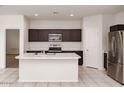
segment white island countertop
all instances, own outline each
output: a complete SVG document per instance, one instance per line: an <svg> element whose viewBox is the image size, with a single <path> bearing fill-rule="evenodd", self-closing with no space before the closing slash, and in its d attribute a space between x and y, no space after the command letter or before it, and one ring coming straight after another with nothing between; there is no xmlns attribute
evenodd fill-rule
<svg viewBox="0 0 124 93"><path fill-rule="evenodd" d="M16 56L16 59L80 59L81 57L75 53L52 53L44 54L40 53L36 55L33 53L26 53L23 55Z"/></svg>
<svg viewBox="0 0 124 93"><path fill-rule="evenodd" d="M19 59L19 81L22 82L78 82L78 59L81 58L80 56L75 53L59 53L51 54L53 53L46 54L42 53L44 54L38 53L40 54L36 55L33 53L25 53L27 54L17 56L16 58Z"/></svg>

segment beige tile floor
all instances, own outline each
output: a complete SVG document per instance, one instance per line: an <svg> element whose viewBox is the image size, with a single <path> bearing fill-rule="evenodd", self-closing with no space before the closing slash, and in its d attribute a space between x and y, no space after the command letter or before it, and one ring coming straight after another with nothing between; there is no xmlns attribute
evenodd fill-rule
<svg viewBox="0 0 124 93"><path fill-rule="evenodd" d="M75 82L29 82L31 83L27 82L18 82L18 70L17 68L13 68L1 69L0 72L0 87L123 87L124 85L122 85L109 77L106 75L105 71L101 71L96 69L90 68L85 68L81 66L79 68L79 82L73 83Z"/></svg>

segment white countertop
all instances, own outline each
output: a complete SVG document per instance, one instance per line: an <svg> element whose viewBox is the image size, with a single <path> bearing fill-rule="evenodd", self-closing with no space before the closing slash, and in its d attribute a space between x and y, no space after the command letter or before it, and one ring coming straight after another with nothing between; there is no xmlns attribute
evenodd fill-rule
<svg viewBox="0 0 124 93"><path fill-rule="evenodd" d="M53 54L55 53L44 54L40 54L40 53L37 55L36 55L33 53L25 53L24 55L20 56L21 55L14 57L17 59L80 59L81 57L75 53L57 53Z"/></svg>

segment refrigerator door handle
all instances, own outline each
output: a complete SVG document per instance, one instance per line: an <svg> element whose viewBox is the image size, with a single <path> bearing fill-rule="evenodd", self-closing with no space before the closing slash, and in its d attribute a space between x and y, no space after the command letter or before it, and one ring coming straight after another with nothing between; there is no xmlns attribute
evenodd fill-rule
<svg viewBox="0 0 124 93"><path fill-rule="evenodd" d="M115 57L115 52L116 50L115 45L116 47L115 42L115 37L112 37L111 50L112 48L112 56Z"/></svg>
<svg viewBox="0 0 124 93"><path fill-rule="evenodd" d="M124 33L120 32L119 35L119 41L120 41L118 45L119 45L118 50L119 54L118 52L118 63L123 64L123 38L122 34Z"/></svg>

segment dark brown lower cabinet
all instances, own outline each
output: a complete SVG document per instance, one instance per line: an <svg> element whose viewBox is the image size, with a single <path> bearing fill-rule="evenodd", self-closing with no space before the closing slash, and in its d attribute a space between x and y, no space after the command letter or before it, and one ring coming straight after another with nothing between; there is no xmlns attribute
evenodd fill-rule
<svg viewBox="0 0 124 93"><path fill-rule="evenodd" d="M78 60L78 64L81 65L83 65L83 51L62 51L62 53L75 53L77 54L82 58Z"/></svg>
<svg viewBox="0 0 124 93"><path fill-rule="evenodd" d="M107 71L107 53L104 53L104 67Z"/></svg>

